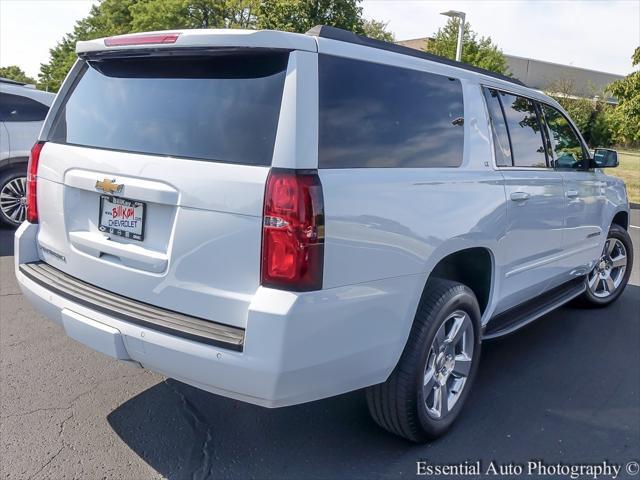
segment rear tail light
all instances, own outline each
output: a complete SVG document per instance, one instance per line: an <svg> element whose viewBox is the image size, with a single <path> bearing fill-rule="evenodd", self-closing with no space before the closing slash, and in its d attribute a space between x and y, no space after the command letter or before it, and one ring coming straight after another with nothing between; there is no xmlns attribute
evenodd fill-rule
<svg viewBox="0 0 640 480"><path fill-rule="evenodd" d="M265 286L295 291L318 290L322 288L324 253L324 208L321 182L316 171L291 170L287 169L272 169L267 180L264 204L262 247L261 283Z"/></svg>
<svg viewBox="0 0 640 480"><path fill-rule="evenodd" d="M37 176L40 153L45 142L39 141L32 147L28 162L26 196L26 220L31 223L38 223L37 196Z"/></svg>

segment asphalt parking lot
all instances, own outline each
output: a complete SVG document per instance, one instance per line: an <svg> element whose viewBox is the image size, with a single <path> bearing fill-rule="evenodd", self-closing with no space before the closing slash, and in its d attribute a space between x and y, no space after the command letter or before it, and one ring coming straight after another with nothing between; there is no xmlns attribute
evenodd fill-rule
<svg viewBox="0 0 640 480"><path fill-rule="evenodd" d="M505 464L541 460L547 463L598 463L606 460L624 465L640 457L640 229L632 228L636 264L628 287L619 301L605 310L584 310L567 307L553 313L506 339L485 343L479 377L462 417L446 438L420 447L384 433L369 419L362 391L285 409L269 410L225 399L102 356L66 337L62 330L34 312L19 292L13 273L12 230L0 230L0 475L4 478L196 478L415 478L417 460L426 459L431 463L496 462ZM640 225L640 211L634 210L631 224Z"/></svg>

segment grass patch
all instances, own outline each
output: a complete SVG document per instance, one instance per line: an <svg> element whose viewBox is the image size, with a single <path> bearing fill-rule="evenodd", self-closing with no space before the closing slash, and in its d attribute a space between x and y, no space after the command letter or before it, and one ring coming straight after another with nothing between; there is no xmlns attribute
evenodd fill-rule
<svg viewBox="0 0 640 480"><path fill-rule="evenodd" d="M607 174L618 177L624 180L626 184L629 201L631 202L640 204L640 151L626 151L618 150L619 157L619 167L605 170Z"/></svg>

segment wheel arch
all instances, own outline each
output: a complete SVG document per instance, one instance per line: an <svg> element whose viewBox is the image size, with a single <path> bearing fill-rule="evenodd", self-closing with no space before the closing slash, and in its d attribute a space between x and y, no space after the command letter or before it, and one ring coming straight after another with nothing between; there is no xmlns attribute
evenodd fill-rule
<svg viewBox="0 0 640 480"><path fill-rule="evenodd" d="M611 225L615 224L620 226L626 230L628 230L629 222L629 212L625 210L620 210L615 213L612 219L611 224Z"/></svg>
<svg viewBox="0 0 640 480"><path fill-rule="evenodd" d="M458 282L468 286L474 293L478 299L481 315L483 319L492 311L494 303L493 299L495 295L497 282L497 269L495 251L490 246L469 244L470 242L452 239L443 249L431 256L432 262L416 291L418 298L410 312L404 326L403 339L400 348L394 355L395 359L393 367L389 369L389 375L399 360L408 342L419 306L430 279L437 277ZM465 271L461 267L465 268L472 264L471 273Z"/></svg>
<svg viewBox="0 0 640 480"><path fill-rule="evenodd" d="M435 265L427 278L427 282L434 277L441 278L464 284L474 292L480 306L481 316L485 313L490 305L495 283L495 258L493 252L487 247L477 246L479 247L468 247L448 254L440 259Z"/></svg>
<svg viewBox="0 0 640 480"><path fill-rule="evenodd" d="M17 157L13 157L7 158L0 160L0 172L4 171L10 168L15 168L24 166L26 172L28 161L28 157L19 156Z"/></svg>

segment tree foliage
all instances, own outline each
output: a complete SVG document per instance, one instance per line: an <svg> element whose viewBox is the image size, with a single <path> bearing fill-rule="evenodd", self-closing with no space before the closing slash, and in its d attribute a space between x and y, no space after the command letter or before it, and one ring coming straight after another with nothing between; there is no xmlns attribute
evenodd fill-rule
<svg viewBox="0 0 640 480"><path fill-rule="evenodd" d="M362 16L361 0L103 0L98 4L93 6L88 16L76 23L74 30L66 35L50 52L49 62L40 66L39 87L51 91L57 91L76 58L75 45L77 41L141 31L195 28L248 28L273 29L296 32L304 32L318 24L330 25L385 40L392 40L394 36L386 30L386 24L374 21L365 21Z"/></svg>
<svg viewBox="0 0 640 480"><path fill-rule="evenodd" d="M463 37L462 58L462 62L502 74L506 74L508 68L506 60L501 50L492 42L490 37L479 37L477 33L473 31L470 24L466 23ZM455 18L451 18L444 27L440 28L433 37L427 40L425 51L451 59L455 59L457 43L459 20Z"/></svg>
<svg viewBox="0 0 640 480"><path fill-rule="evenodd" d="M265 29L275 29L302 33L317 25L329 25L363 34L361 14L363 9L359 6L360 0L261 0L258 22L258 28Z"/></svg>
<svg viewBox="0 0 640 480"><path fill-rule="evenodd" d="M13 65L12 66L0 67L0 77L16 81L17 82L28 84L35 84L36 82L33 78L29 77L20 67Z"/></svg>
<svg viewBox="0 0 640 480"><path fill-rule="evenodd" d="M394 42L395 38L394 34L390 31L387 30L388 26L388 23L380 21L374 20L364 20L363 25L362 24L363 29L362 34L368 37L389 42Z"/></svg>
<svg viewBox="0 0 640 480"><path fill-rule="evenodd" d="M608 86L607 91L617 99L618 105L609 113L608 118L612 129L615 142L622 145L640 145L640 71L635 71L624 78L613 83ZM640 47L637 47L632 57L633 66L640 66Z"/></svg>
<svg viewBox="0 0 640 480"><path fill-rule="evenodd" d="M605 102L606 95L602 92L591 91L593 99L585 98L579 94L572 79L568 78L560 78L549 84L547 94L555 99L569 115L588 144L594 148L610 146L613 142L612 133L608 120L612 107Z"/></svg>

